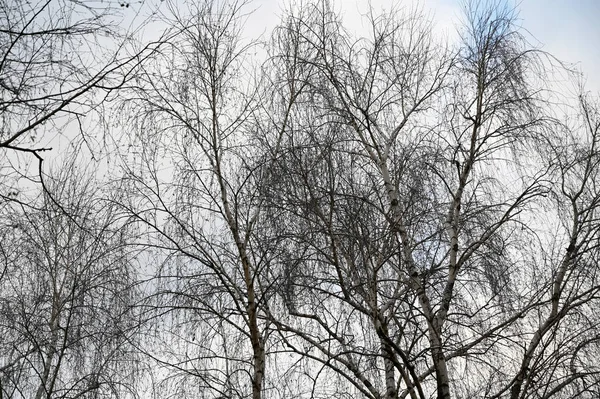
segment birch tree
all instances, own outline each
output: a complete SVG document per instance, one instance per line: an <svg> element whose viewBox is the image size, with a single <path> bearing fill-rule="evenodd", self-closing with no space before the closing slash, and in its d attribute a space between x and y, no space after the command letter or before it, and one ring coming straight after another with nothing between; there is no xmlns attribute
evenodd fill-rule
<svg viewBox="0 0 600 399"><path fill-rule="evenodd" d="M278 138L284 130L302 82L298 82L293 67L280 76L267 72L263 75L259 63L253 63L250 55L257 52L257 44L242 38L243 22L249 7L244 1L223 2L203 1L186 8L170 2L170 16L165 18L175 31L175 39L136 76L137 85L123 107L136 136L124 165L133 195L125 208L146 227L151 240L149 245L163 254L165 260L156 273L156 291L148 305L162 316L157 323L157 342L164 344L150 354L159 366L165 367L164 390L174 390L182 398L199 388L206 397L251 398L258 399L278 388L265 377L268 372L269 329L263 313L274 283L269 278L269 255L256 240L255 233L261 220L262 188L270 165L279 152ZM294 43L285 42L292 60Z"/></svg>
<svg viewBox="0 0 600 399"><path fill-rule="evenodd" d="M22 205L7 217L11 222L4 234L1 246L4 257L0 299L0 329L3 339L0 345L0 380L2 397L27 398L129 397L135 392L136 358L129 343L134 341L137 323L131 308L136 299L133 270L134 255L127 244L133 233L117 216L114 205L101 201L101 188L81 170L72 163L46 182L51 194L41 193L39 200L29 201L37 207ZM58 205L50 196L59 200L62 205Z"/></svg>
<svg viewBox="0 0 600 399"><path fill-rule="evenodd" d="M543 55L531 48L515 24L516 12L501 4L471 2L466 6L460 48L447 52L434 41L421 15L367 15L372 36L354 40L328 2L311 2L291 16L305 45L300 58L316 72L309 77L311 90L286 139L272 191L273 234L282 238L280 263L285 283L280 295L288 311L272 316L283 340L300 355L311 360L342 380L366 398L482 397L568 397L594 394L596 370L582 352L596 350L592 324L579 328L570 317L596 318L588 310L597 287L590 278L578 280L572 255L579 239L584 248L595 248L595 226L589 218L595 208L594 180L596 119L589 102L582 101L579 133L587 137L582 147L567 142L555 132L564 130L545 96ZM566 214L574 223L565 223L560 234L533 221L564 219ZM316 392L325 392L326 382L312 375ZM568 345L566 340L574 335L581 338Z"/></svg>

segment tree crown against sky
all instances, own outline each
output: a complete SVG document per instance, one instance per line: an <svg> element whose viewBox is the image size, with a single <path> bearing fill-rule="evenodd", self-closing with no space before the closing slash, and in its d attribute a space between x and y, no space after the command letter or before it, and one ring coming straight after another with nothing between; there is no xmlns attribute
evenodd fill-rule
<svg viewBox="0 0 600 399"><path fill-rule="evenodd" d="M166 1L156 16L170 37L150 53L128 59L127 79L111 89L111 102L99 110L119 128L106 134L113 149L110 180L100 183L76 171L77 158L61 169L40 201L20 204L7 194L0 210L4 227L0 281L4 311L0 325L10 339L0 351L0 391L7 397L138 397L143 395L218 398L546 398L597 397L599 392L598 255L600 238L598 177L600 117L597 99L575 83L577 97L555 92L554 79L562 65L531 45L514 9L502 2L467 2L457 43L441 40L422 11L408 7L363 15L364 35L343 17L343 6L327 1L298 2L282 10L279 22L264 42L251 42L245 29L253 2L207 1L183 3ZM40 155L35 146L11 149ZM27 112L36 113L35 103L23 103Z"/></svg>

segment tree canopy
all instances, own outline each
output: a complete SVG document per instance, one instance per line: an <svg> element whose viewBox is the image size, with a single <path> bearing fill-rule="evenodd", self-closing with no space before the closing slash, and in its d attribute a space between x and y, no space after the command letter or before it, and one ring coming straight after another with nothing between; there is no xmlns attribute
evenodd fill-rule
<svg viewBox="0 0 600 399"><path fill-rule="evenodd" d="M501 1L466 1L456 44L440 37L430 17L419 7L368 8L362 30L346 24L344 4L325 0L294 1L282 9L276 28L259 38L249 37L244 25L256 4L248 0L221 0L102 3L74 0L18 2L0 0L0 110L0 152L0 331L0 398L367 398L371 399L530 398L597 398L600 394L600 267L600 102L565 64L532 45L512 5ZM50 169L41 166L56 134L72 145ZM34 173L26 164L33 160L38 167ZM565 79L575 95L565 94Z"/></svg>

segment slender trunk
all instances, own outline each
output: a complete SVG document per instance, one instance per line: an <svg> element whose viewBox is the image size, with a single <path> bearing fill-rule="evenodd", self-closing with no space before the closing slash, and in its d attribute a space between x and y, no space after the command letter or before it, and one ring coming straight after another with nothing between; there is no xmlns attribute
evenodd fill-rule
<svg viewBox="0 0 600 399"><path fill-rule="evenodd" d="M448 372L445 356L441 344L441 340L437 337L437 333L433 334L430 334L430 338L432 350L432 357L434 364L436 374L437 390L437 399L451 399Z"/></svg>
<svg viewBox="0 0 600 399"><path fill-rule="evenodd" d="M386 164L382 162L380 168L391 206L394 215L393 228L399 235L402 248L402 253L407 265L410 277L410 283L416 292L424 315L428 323L429 341L432 352L432 359L436 374L438 399L450 399L449 379L446 361L443 351L441 337L441 324L435 315L423 284L420 280L418 272L413 260L409 234L407 232L402 220L402 212L400 208L398 192L392 182L388 168Z"/></svg>
<svg viewBox="0 0 600 399"><path fill-rule="evenodd" d="M48 354L45 360L44 364L44 368L43 372L41 376L41 380L36 393L35 399L42 399L48 390L48 382L54 359L56 352L56 346L58 342L58 315L53 315L50 324L51 332L51 336L50 343L48 347ZM42 352L41 357L43 361L44 358ZM50 392L47 393L49 398Z"/></svg>
<svg viewBox="0 0 600 399"><path fill-rule="evenodd" d="M381 341L382 347L382 351L384 355L384 363L386 386L386 391L385 398L390 399L396 399L397 397L396 382L394 374L394 364L389 357L391 354L391 348L387 348L387 344Z"/></svg>
<svg viewBox="0 0 600 399"><path fill-rule="evenodd" d="M385 381L386 390L384 398L389 399L397 399L397 392L395 374L395 366L393 358L394 356L394 350L386 340L384 337L389 337L387 326L379 320L378 316L374 315L374 322L375 328L379 335L381 356L382 356L384 365Z"/></svg>
<svg viewBox="0 0 600 399"><path fill-rule="evenodd" d="M211 89L211 96L213 100L211 105L212 115L212 147L214 158L214 172L218 182L224 216L237 248L240 261L243 271L245 286L247 291L246 298L247 302L246 309L247 320L253 354L252 399L261 399L265 368L265 356L263 340L259 329L253 268L247 253L247 242L243 237L238 221L232 209L228 194L227 185L222 168L221 139L220 135L219 118L217 110L217 103L219 99L219 94L217 90L219 79L216 75L216 67L211 70L213 82ZM246 237L247 238L253 222L251 221Z"/></svg>
<svg viewBox="0 0 600 399"><path fill-rule="evenodd" d="M229 207L229 204L224 186L222 184L223 203L230 228L238 250L243 271L245 285L247 291L246 298L247 302L246 307L246 311L248 318L248 325L253 353L252 399L261 399L265 368L265 359L264 344L258 322L258 313L254 283L253 268L247 254L245 241L241 239L238 226Z"/></svg>
<svg viewBox="0 0 600 399"><path fill-rule="evenodd" d="M545 334L560 320L559 303L561 296L565 276L568 267L571 263L575 255L573 249L570 249L566 254L556 275L553 285L551 295L551 308L550 313L544 322L534 334L529 344L522 361L521 366L511 389L511 399L518 399L521 395L524 383L529 376L530 365L536 350L540 344ZM571 240L569 248L575 247L576 239L576 234ZM579 226L575 217L574 226L574 232Z"/></svg>
<svg viewBox="0 0 600 399"><path fill-rule="evenodd" d="M253 368L252 395L253 399L260 399L262 394L262 386L264 377L265 365L265 359L264 344L260 332L258 324L258 318L255 294L253 279L251 273L251 266L244 248L238 245L241 254L247 291L247 301L248 299L247 309L251 343L253 352Z"/></svg>
<svg viewBox="0 0 600 399"><path fill-rule="evenodd" d="M264 344L261 335L258 323L258 316L254 283L253 267L252 266L246 250L246 241L242 239L240 232L239 226L230 207L226 186L223 177L220 167L220 158L217 153L216 160L217 172L221 193L221 198L226 219L228 224L237 248L243 270L244 280L247 292L246 297L247 302L246 307L246 311L248 318L248 325L253 355L252 399L259 399L261 398L265 367L265 361Z"/></svg>

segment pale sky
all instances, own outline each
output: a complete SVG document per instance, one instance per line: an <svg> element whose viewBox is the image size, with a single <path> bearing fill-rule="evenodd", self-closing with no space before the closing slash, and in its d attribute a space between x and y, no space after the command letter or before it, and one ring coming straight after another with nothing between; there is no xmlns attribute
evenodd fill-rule
<svg viewBox="0 0 600 399"><path fill-rule="evenodd" d="M600 47L600 0L523 0L520 6L523 25L543 45L542 49L551 53L563 61L577 64L586 77L587 89L596 93L596 95L600 94Z"/></svg>

